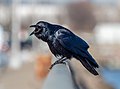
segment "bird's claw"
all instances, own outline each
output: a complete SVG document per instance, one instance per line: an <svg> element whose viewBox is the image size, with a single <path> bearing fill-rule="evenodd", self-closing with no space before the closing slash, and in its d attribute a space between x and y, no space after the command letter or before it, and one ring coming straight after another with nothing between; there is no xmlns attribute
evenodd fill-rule
<svg viewBox="0 0 120 89"><path fill-rule="evenodd" d="M61 61L59 62L57 61L51 65L49 69L52 69L54 65L59 64L65 64L66 66L66 62Z"/></svg>
<svg viewBox="0 0 120 89"><path fill-rule="evenodd" d="M58 63L60 64L65 64L66 66L66 62L61 61L61 62Z"/></svg>
<svg viewBox="0 0 120 89"><path fill-rule="evenodd" d="M55 64L54 62L50 67L49 69L51 70Z"/></svg>
<svg viewBox="0 0 120 89"><path fill-rule="evenodd" d="M51 65L49 69L53 69L51 68L58 63L58 61L57 61Z"/></svg>

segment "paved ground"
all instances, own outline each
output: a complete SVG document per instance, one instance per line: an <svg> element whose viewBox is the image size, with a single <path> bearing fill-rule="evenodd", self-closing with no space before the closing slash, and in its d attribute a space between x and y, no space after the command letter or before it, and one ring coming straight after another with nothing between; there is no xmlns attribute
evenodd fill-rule
<svg viewBox="0 0 120 89"><path fill-rule="evenodd" d="M29 64L24 64L23 67L17 70L15 70L7 69L0 77L0 89L41 89L41 83L42 85L41 81L36 79L34 69L34 64L32 63L27 63Z"/></svg>

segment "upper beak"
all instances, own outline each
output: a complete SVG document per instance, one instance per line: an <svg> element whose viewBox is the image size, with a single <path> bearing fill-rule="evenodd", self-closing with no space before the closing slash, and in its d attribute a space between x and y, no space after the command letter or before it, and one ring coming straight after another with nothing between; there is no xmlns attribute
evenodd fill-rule
<svg viewBox="0 0 120 89"><path fill-rule="evenodd" d="M36 25L32 25L29 27L36 27Z"/></svg>

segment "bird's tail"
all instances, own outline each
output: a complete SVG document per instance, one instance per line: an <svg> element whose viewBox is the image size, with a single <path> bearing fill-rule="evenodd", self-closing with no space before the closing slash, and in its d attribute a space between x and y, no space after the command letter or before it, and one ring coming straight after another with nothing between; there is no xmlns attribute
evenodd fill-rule
<svg viewBox="0 0 120 89"><path fill-rule="evenodd" d="M97 71L95 70L94 66L93 66L89 63L90 62L86 60L88 59L83 58L85 59L81 59L81 58L77 56L76 58L80 61L85 68L91 73L95 75L99 75Z"/></svg>

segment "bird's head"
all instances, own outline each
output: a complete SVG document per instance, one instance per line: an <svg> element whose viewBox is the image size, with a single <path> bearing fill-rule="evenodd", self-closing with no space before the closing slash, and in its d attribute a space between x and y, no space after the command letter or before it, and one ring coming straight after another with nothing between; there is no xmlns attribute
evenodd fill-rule
<svg viewBox="0 0 120 89"><path fill-rule="evenodd" d="M37 24L29 26L35 28L35 29L30 35L30 36L34 34L37 38L44 40L46 40L48 36L49 30L48 25L50 25L50 23L43 21L39 21Z"/></svg>

